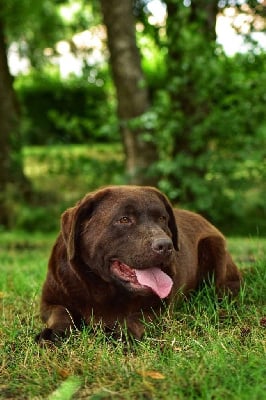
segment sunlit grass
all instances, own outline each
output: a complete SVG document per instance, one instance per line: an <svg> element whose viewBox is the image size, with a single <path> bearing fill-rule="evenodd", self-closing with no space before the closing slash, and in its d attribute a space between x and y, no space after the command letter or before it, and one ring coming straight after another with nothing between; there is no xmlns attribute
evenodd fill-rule
<svg viewBox="0 0 266 400"><path fill-rule="evenodd" d="M58 228L60 215L66 208L72 206L87 193L96 189L102 186L114 184L122 184L126 182L123 166L123 152L120 144L96 144L92 145L65 145L35 146L25 147L23 151L25 173L31 182L33 190L33 197L30 202L20 203L16 203L12 225L19 229L36 232L37 230L49 232Z"/></svg>
<svg viewBox="0 0 266 400"><path fill-rule="evenodd" d="M123 183L123 153L119 144L98 144L93 146L87 145L74 145L32 146L24 148L24 166L25 172L31 181L35 190L48 193L53 193L57 198L58 203L64 201L69 203L75 201L81 197L87 192L95 189L100 186L111 184L116 184Z"/></svg>
<svg viewBox="0 0 266 400"><path fill-rule="evenodd" d="M72 174L77 172L81 173L86 172L86 169L90 167L93 162L98 163L98 161L111 162L113 161L122 163L123 159L123 153L120 144L99 144L95 145L62 145L36 146L24 147L23 152L25 173L31 178L38 177L44 173L48 174L53 173L70 173L72 168Z"/></svg>

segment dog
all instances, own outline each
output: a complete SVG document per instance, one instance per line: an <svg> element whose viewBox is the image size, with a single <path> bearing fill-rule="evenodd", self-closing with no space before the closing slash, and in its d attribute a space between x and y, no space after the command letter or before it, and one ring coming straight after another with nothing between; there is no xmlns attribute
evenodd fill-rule
<svg viewBox="0 0 266 400"><path fill-rule="evenodd" d="M61 230L52 250L49 262L47 275L42 290L40 311L42 320L46 326L37 337L37 341L55 341L59 337L70 334L71 330L84 324L101 323L106 329L113 330L119 325L125 326L130 334L139 339L143 336L144 330L143 320L151 320L164 304L172 304L177 301L178 294L186 295L197 288L212 276L219 296L225 293L236 295L240 289L242 277L226 248L225 238L220 231L200 215L186 210L174 209L165 195L156 188L146 186L109 186L88 194L73 207L66 210L61 216Z"/></svg>

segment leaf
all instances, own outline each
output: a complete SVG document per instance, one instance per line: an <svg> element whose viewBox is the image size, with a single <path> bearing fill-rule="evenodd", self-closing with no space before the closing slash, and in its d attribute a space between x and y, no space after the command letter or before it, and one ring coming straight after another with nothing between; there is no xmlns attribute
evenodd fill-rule
<svg viewBox="0 0 266 400"><path fill-rule="evenodd" d="M58 369L58 373L61 377L65 379L69 377L71 373L69 370L65 369Z"/></svg>
<svg viewBox="0 0 266 400"><path fill-rule="evenodd" d="M70 400L77 391L81 386L81 379L76 376L71 376L68 378L63 382L61 384L49 397L48 395L48 400Z"/></svg>
<svg viewBox="0 0 266 400"><path fill-rule="evenodd" d="M160 372L151 370L152 371L141 371L137 373L144 377L148 377L156 380L161 380L165 379L165 376L161 373Z"/></svg>

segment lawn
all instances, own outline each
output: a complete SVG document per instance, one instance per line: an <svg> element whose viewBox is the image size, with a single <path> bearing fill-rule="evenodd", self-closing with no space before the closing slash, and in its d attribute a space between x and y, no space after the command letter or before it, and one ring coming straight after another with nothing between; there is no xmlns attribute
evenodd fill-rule
<svg viewBox="0 0 266 400"><path fill-rule="evenodd" d="M0 399L91 399L95 400L106 399L212 399L259 400L265 397L266 383L265 343L266 321L265 297L266 293L266 269L265 240L256 238L238 238L229 240L229 247L243 272L245 280L244 288L238 298L231 303L227 298L221 304L216 301L212 288L204 288L175 310L173 315L165 314L154 323L147 326L147 333L142 341L130 343L115 341L105 336L99 327L96 332L89 328L79 332L74 332L71 338L57 347L42 349L34 342L34 337L41 327L38 311L41 286L45 276L47 260L55 234L28 234L23 232L1 233L0 254L1 271L0 280L0 297L1 311L0 334Z"/></svg>
<svg viewBox="0 0 266 400"><path fill-rule="evenodd" d="M120 144L98 144L93 146L85 145L62 145L40 146L32 146L24 148L24 162L25 172L33 184L35 190L50 192L56 192L59 197L67 202L75 201L86 192L108 183L119 184L124 183L121 177L123 174L123 152Z"/></svg>
<svg viewBox="0 0 266 400"><path fill-rule="evenodd" d="M16 211L15 221L13 223L17 229L23 230L34 231L39 230L47 232L57 229L60 215L66 208L72 206L82 197L88 192L105 185L110 184L121 184L125 183L125 178L123 168L123 152L120 144L98 144L93 146L87 145L65 145L35 146L25 147L23 151L25 172L31 182L35 194L31 202L30 208L28 203L25 204L15 205Z"/></svg>
<svg viewBox="0 0 266 400"><path fill-rule="evenodd" d="M89 327L81 332L74 332L70 338L57 347L42 349L35 343L34 338L42 327L38 311L42 283L45 277L48 257L58 229L60 213L87 192L107 183L124 184L121 145L103 145L94 148L89 146L53 146L24 148L25 170L37 194L30 207L26 204L17 209L16 223L17 231L0 233L0 399L47 399L51 400L86 399L98 400L103 399L148 399L169 400L173 399L236 400L260 400L265 397L266 387L265 339L266 327L266 256L265 251L266 239L256 237L242 238L230 238L229 247L244 276L245 284L238 298L231 302L227 299L218 303L212 288L204 288L174 310L171 316L168 311L154 323L147 326L146 335L142 341L126 342L116 341L104 335L101 329L93 330Z"/></svg>

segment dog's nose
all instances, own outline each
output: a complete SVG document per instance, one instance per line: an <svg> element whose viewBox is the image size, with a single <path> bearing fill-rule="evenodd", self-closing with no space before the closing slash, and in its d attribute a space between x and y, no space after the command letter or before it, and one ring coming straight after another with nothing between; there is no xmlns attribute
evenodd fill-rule
<svg viewBox="0 0 266 400"><path fill-rule="evenodd" d="M152 247L153 251L162 255L169 255L173 250L173 244L170 238L157 238L159 239L154 239L152 243Z"/></svg>

